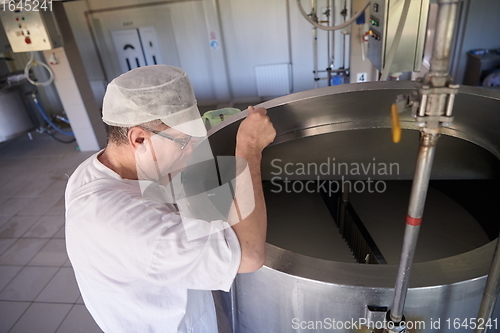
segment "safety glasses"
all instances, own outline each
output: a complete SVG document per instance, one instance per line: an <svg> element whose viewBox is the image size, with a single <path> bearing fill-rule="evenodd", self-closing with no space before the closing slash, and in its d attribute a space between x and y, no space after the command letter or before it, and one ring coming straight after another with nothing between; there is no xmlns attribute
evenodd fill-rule
<svg viewBox="0 0 500 333"><path fill-rule="evenodd" d="M185 135L181 137L174 137L164 133L160 131L157 131L152 129L141 127L142 128L155 134L160 136L161 137L168 139L180 145L182 150L185 148L190 141L191 140L191 136L187 135Z"/></svg>

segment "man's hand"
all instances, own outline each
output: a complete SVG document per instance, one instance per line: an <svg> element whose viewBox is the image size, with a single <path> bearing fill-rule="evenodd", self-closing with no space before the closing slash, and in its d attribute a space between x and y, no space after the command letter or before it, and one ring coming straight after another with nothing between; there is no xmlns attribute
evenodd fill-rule
<svg viewBox="0 0 500 333"><path fill-rule="evenodd" d="M272 142L273 142L276 136L276 131L267 114L267 110L263 108L254 109L251 105L248 108L248 117L241 123L236 136L237 148L248 149L256 152L260 152Z"/></svg>
<svg viewBox="0 0 500 333"><path fill-rule="evenodd" d="M250 173L250 177L249 181L241 181L236 183L236 197L242 207L245 205L245 197L253 194L255 205L252 213L245 218L241 222L231 225L239 240L241 248L241 261L238 273L245 273L257 270L264 264L266 256L265 247L266 241L267 219L266 209L262 186L261 169L262 150L270 144L275 138L276 132L268 116L266 115L267 111L263 108L255 109L249 106L247 118L241 123L237 133L236 142L236 150L235 155L244 159L247 161Z"/></svg>

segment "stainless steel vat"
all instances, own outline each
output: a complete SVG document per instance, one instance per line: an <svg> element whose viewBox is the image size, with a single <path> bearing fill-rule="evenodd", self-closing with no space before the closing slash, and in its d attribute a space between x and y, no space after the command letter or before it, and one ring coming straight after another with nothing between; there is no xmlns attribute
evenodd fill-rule
<svg viewBox="0 0 500 333"><path fill-rule="evenodd" d="M225 311L235 332L380 332L362 325L370 317L376 325L384 321L379 312L368 310L367 306L390 306L397 269L395 264L361 264L321 259L301 254L273 245L273 240L268 238L268 256L265 267L254 273L238 275L230 295L223 295ZM378 161L398 163L400 172L390 175L371 172L362 175L350 174L351 181L371 179L384 181L412 179L418 142L418 128L410 114L402 114L403 140L398 144L392 144L390 132L390 106L398 94L407 93L415 86L410 82L374 82L330 87L294 94L263 103L278 132L276 141L264 151L263 166L263 179L271 181L278 171L273 165L273 160L280 159L282 163L322 163L329 157L347 163L370 163L375 157ZM495 245L492 241L471 250L448 257L414 264L404 312L413 332L469 332L477 313ZM486 90L470 87L462 87L455 103L453 127L443 129L443 136L439 142L431 179L498 181L500 177L500 91ZM234 151L234 138L239 123L246 114L242 113L226 121L210 131L210 139L214 155L231 155ZM290 180L339 180L341 175L316 173L302 174L287 175ZM490 332L500 332L500 306L496 306ZM313 215L316 210L305 201L290 202ZM379 241L391 243L397 236L391 235ZM305 231L308 221L303 221ZM424 216L423 229L427 224ZM405 224L403 215L400 224ZM497 203L500 196L495 193Z"/></svg>
<svg viewBox="0 0 500 333"><path fill-rule="evenodd" d="M5 87L0 90L0 142L6 141L23 134L32 129L33 129L33 125L29 117L24 103L21 97L21 92L18 86L13 87Z"/></svg>

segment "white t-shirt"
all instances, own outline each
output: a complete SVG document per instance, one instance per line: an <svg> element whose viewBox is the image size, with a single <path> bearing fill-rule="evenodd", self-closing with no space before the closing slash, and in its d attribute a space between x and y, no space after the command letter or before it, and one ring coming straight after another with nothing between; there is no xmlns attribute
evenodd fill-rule
<svg viewBox="0 0 500 333"><path fill-rule="evenodd" d="M212 333L217 331L214 302L210 290L221 290L228 291L239 267L241 258L241 249L234 231L222 221L211 222L214 228L221 230L204 237L188 241L179 215L173 205L164 203L154 188L150 193L143 194L137 181L124 179L97 160L98 152L81 164L70 178L66 190L66 235L67 249L85 305L101 329L108 333L131 332L181 332ZM208 223L196 219L196 223Z"/></svg>

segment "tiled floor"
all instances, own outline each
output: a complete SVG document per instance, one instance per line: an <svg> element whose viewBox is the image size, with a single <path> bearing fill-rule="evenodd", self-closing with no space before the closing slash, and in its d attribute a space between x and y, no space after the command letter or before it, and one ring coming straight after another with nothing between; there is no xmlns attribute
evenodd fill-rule
<svg viewBox="0 0 500 333"><path fill-rule="evenodd" d="M67 178L79 164L93 152L78 152L76 143L62 144L45 135L34 133L34 141L25 136L0 144L0 332L41 333L83 332L87 333L101 332L84 306L66 253L64 234L64 191Z"/></svg>
<svg viewBox="0 0 500 333"><path fill-rule="evenodd" d="M43 134L33 133L33 141L24 136L0 144L0 332L43 333L81 332L86 333L101 332L84 306L66 253L64 234L64 191L67 179L78 165L94 152L79 152L76 143L62 144ZM200 107L201 112L216 109L215 106ZM234 106L246 110L247 104Z"/></svg>

